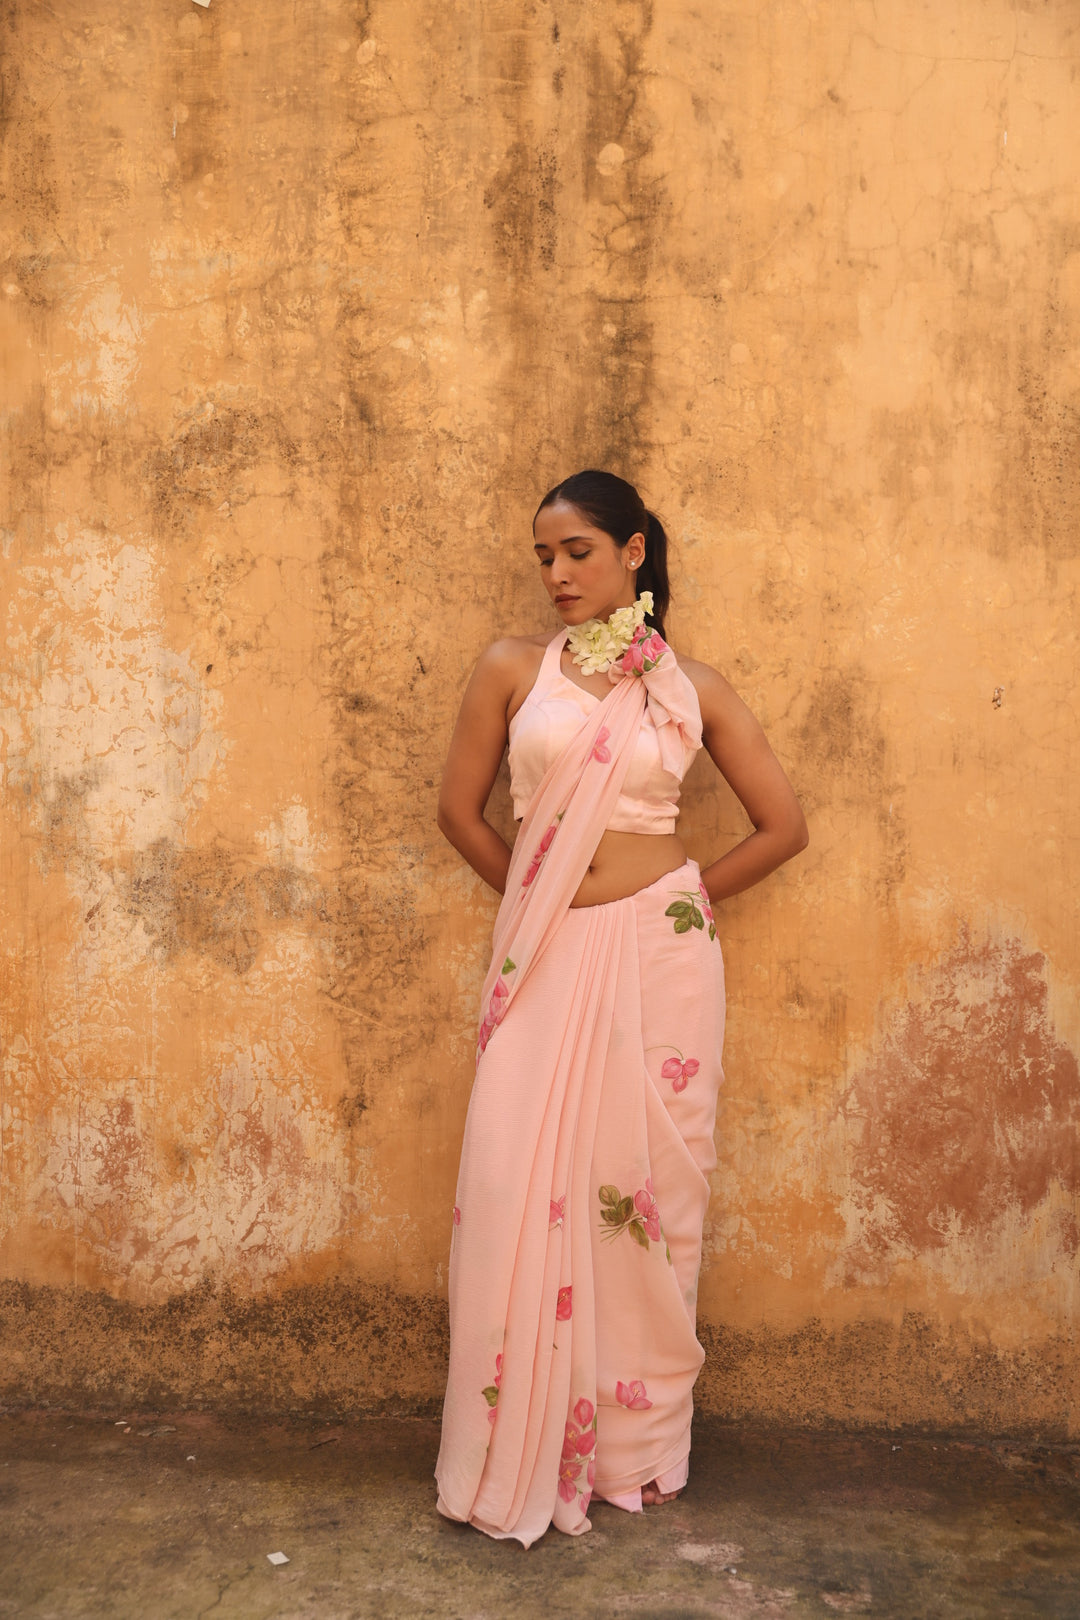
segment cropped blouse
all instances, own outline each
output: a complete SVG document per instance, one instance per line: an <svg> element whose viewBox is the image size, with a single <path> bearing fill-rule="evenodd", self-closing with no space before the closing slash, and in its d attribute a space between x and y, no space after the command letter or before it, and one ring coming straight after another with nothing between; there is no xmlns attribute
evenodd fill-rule
<svg viewBox="0 0 1080 1620"><path fill-rule="evenodd" d="M515 819L521 819L544 774L602 698L576 684L561 671L561 656L567 633L561 632L547 645L536 682L509 724L509 766ZM606 830L633 833L667 834L675 831L681 782L698 748L682 743L682 765L676 774L664 768L656 725L646 704L628 771Z"/></svg>

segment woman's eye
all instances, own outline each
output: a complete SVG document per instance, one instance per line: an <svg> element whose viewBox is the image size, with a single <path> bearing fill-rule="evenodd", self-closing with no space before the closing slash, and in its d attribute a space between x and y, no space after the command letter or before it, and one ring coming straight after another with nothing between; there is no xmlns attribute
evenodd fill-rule
<svg viewBox="0 0 1080 1620"><path fill-rule="evenodd" d="M585 560L588 556L590 552L586 551L581 553L569 553L573 560Z"/></svg>

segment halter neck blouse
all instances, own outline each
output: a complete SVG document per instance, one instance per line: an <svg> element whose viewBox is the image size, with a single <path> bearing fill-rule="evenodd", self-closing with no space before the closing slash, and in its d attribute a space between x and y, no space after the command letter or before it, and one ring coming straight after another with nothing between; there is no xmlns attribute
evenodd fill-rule
<svg viewBox="0 0 1080 1620"><path fill-rule="evenodd" d="M561 656L568 634L561 630L546 647L537 680L509 725L509 765L515 818L520 820L546 771L564 749L586 718L604 699L574 683L561 669ZM664 767L656 725L647 703L624 784L606 830L637 833L668 834L675 831L681 782L699 747L683 743L681 768L674 772Z"/></svg>

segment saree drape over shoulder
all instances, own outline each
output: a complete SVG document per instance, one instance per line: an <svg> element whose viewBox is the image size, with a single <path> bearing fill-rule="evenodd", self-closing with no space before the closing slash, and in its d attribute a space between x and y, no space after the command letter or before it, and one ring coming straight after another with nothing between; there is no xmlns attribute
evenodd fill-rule
<svg viewBox="0 0 1080 1620"><path fill-rule="evenodd" d="M451 1357L437 1474L440 1512L496 1536L532 1543L551 1525L574 1535L587 1529L591 1494L639 1508L641 1487L653 1479L674 1490L687 1479L693 1385L704 1357L695 1335L696 1297L723 1037L723 966L709 904L693 861L626 899L581 909L570 905L617 803L644 723L655 729L664 768L679 778L701 735L696 693L665 644L656 636L637 645L541 779L525 812L494 931L494 953L483 991L476 1077L468 1111L454 1214L450 1268Z"/></svg>

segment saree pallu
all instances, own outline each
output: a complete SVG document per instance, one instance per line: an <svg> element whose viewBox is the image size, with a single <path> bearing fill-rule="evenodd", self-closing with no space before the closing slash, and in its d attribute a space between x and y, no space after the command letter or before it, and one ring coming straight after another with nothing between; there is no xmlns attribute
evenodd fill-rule
<svg viewBox="0 0 1080 1620"><path fill-rule="evenodd" d="M488 1533L530 1544L551 1525L575 1535L590 1528L587 1511L592 1493L633 1506L642 1485L660 1476L669 1489L683 1483L689 1451L693 1385L704 1356L695 1336L696 1299L723 1037L723 965L709 904L693 861L625 899L586 908L569 907L618 793L646 700L674 731L669 741L695 737L696 697L666 647L663 670L617 684L543 779L523 821L495 931L495 951L483 999L477 1071L467 1118L454 1216L450 1265L451 1360L438 1465L439 1511Z"/></svg>

